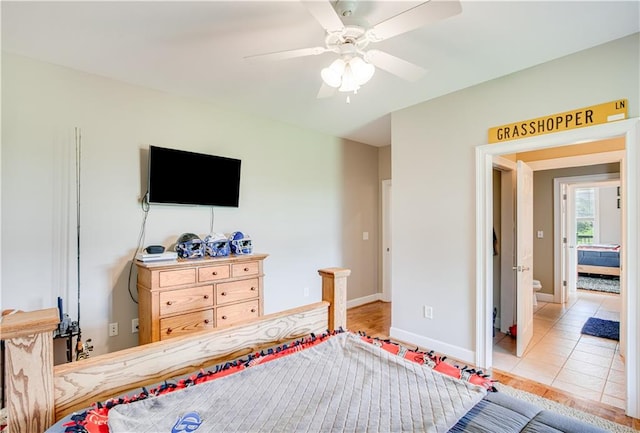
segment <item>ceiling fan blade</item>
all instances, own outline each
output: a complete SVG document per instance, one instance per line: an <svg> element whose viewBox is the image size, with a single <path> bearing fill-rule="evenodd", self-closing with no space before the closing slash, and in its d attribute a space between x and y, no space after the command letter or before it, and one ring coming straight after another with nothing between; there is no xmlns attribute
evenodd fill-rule
<svg viewBox="0 0 640 433"><path fill-rule="evenodd" d="M436 0L432 0L421 4L386 20L376 25L366 33L372 41L381 41L416 29L437 21L459 14L462 10L461 6L458 0L451 1L447 0L442 1Z"/></svg>
<svg viewBox="0 0 640 433"><path fill-rule="evenodd" d="M316 0L301 0L304 5L325 30L329 33L342 30L344 25L329 0L324 0L320 1Z"/></svg>
<svg viewBox="0 0 640 433"><path fill-rule="evenodd" d="M365 53L365 60L377 67L400 77L408 81L416 81L424 76L428 72L424 68L379 50L370 50Z"/></svg>
<svg viewBox="0 0 640 433"><path fill-rule="evenodd" d="M299 57L309 56L314 55L318 55L330 51L324 47L310 47L308 48L297 49L261 54L253 55L244 57L245 59L254 60L282 60Z"/></svg>
<svg viewBox="0 0 640 433"><path fill-rule="evenodd" d="M319 90L317 95L317 99L320 99L330 97L334 95L336 90L336 88L330 86L323 82L322 85Z"/></svg>

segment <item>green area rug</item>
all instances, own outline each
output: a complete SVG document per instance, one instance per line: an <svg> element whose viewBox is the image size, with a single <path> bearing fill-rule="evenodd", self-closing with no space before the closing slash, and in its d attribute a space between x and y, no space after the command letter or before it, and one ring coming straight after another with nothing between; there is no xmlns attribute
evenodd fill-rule
<svg viewBox="0 0 640 433"><path fill-rule="evenodd" d="M620 282L619 278L611 278L591 277L579 275L577 281L576 287L580 289L596 291L620 294Z"/></svg>
<svg viewBox="0 0 640 433"><path fill-rule="evenodd" d="M503 384L498 383L495 385L498 391L531 403L554 412L577 419L584 422L589 423L603 429L616 433L632 433L637 431L632 428L622 425L588 413L575 409L530 393L513 388Z"/></svg>

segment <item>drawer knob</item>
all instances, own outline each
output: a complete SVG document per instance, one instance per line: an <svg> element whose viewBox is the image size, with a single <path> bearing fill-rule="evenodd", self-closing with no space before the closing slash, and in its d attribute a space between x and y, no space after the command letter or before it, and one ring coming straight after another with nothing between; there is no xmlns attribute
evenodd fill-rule
<svg viewBox="0 0 640 433"><path fill-rule="evenodd" d="M210 320L209 319L205 319L204 322L205 324L209 324L210 322Z"/></svg>
<svg viewBox="0 0 640 433"><path fill-rule="evenodd" d="M252 312L250 313L255 313L256 311L255 307L254 309L253 307L250 311Z"/></svg>
<svg viewBox="0 0 640 433"><path fill-rule="evenodd" d="M228 294L225 292L221 292L221 296L225 296Z"/></svg>
<svg viewBox="0 0 640 433"><path fill-rule="evenodd" d="M204 299L209 299L209 295L204 295Z"/></svg>
<svg viewBox="0 0 640 433"><path fill-rule="evenodd" d="M168 301L165 303L169 306L171 306L173 303L173 301Z"/></svg>
<svg viewBox="0 0 640 433"><path fill-rule="evenodd" d="M173 328L168 328L166 332L168 333L166 334L171 334L173 330L171 329Z"/></svg>
<svg viewBox="0 0 640 433"><path fill-rule="evenodd" d="M256 287L251 287L250 290L252 291L256 291Z"/></svg>
<svg viewBox="0 0 640 433"><path fill-rule="evenodd" d="M225 316L224 314L221 318L224 320L228 319L227 318L226 314Z"/></svg>
<svg viewBox="0 0 640 433"><path fill-rule="evenodd" d="M245 272L248 272L249 270L248 266L247 268L246 266L244 269Z"/></svg>
<svg viewBox="0 0 640 433"><path fill-rule="evenodd" d="M214 276L218 275L218 272L217 271L213 271L212 274Z"/></svg>

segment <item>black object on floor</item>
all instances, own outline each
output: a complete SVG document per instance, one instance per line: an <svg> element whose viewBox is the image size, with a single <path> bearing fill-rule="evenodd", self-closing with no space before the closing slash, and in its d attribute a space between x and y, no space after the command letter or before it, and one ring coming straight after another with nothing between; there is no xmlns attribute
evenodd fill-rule
<svg viewBox="0 0 640 433"><path fill-rule="evenodd" d="M619 336L620 324L618 321L614 321L590 317L585 323L580 333L619 341Z"/></svg>

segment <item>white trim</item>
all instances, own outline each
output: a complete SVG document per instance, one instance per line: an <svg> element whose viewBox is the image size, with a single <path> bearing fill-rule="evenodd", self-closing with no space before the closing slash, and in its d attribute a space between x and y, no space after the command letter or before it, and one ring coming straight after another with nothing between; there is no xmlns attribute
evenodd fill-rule
<svg viewBox="0 0 640 433"><path fill-rule="evenodd" d="M382 300L386 302L391 302L392 298L392 280L391 275L387 275L386 273L392 274L392 264L393 260L391 220L392 183L391 178L381 181L381 225L382 229L380 246L382 258L381 262L382 266L381 278L382 292ZM387 247L391 252L391 258L386 252Z"/></svg>
<svg viewBox="0 0 640 433"><path fill-rule="evenodd" d="M359 306L378 301L383 301L383 296L379 293L375 294L362 297L353 299L347 301L347 309Z"/></svg>
<svg viewBox="0 0 640 433"><path fill-rule="evenodd" d="M492 290L492 263L486 259L491 256L489 248L492 224L492 194L490 179L492 167L491 161L493 156L531 150L535 150L609 138L623 136L625 140L625 146L621 183L623 210L623 244L627 246L621 253L621 292L623 300L623 310L621 314L624 326L621 332L626 335L626 357L625 361L627 390L626 401L626 414L633 417L640 418L640 402L638 394L640 387L640 360L639 327L640 297L638 293L638 279L640 231L637 224L639 199L638 194L638 171L640 167L640 154L637 148L640 144L640 119L635 118L595 126L495 144L476 146L476 352L476 366L482 368L490 368L492 364L492 340L491 336L492 308L486 301Z"/></svg>
<svg viewBox="0 0 640 433"><path fill-rule="evenodd" d="M476 329L475 366L489 369L492 365L492 354L493 337L492 320L487 320L493 317L492 297L493 283L493 263L487 258L491 256L488 249L492 244L492 233L492 204L493 196L492 181L493 155L486 151L481 145L475 148L476 158L476 281ZM493 149L497 149L498 145Z"/></svg>
<svg viewBox="0 0 640 433"><path fill-rule="evenodd" d="M640 419L640 399L638 394L640 390L640 320L638 316L640 309L640 303L638 271L640 264L640 258L638 249L640 244L640 231L638 227L638 217L639 195L638 186L640 163L640 122L636 118L633 126L626 130L626 157L623 161L621 172L621 201L623 209L622 228L623 242L626 247L621 251L621 271L622 319L625 324L620 340L626 339L627 343L624 349L626 370L627 401L626 410L628 415Z"/></svg>
<svg viewBox="0 0 640 433"><path fill-rule="evenodd" d="M538 292L539 293L535 293L536 299L541 302L544 302L551 303L555 302L554 297L554 295L546 293L542 293Z"/></svg>
<svg viewBox="0 0 640 433"><path fill-rule="evenodd" d="M428 338L414 333L391 327L390 330L390 337L401 342L411 342L410 345L416 345L420 348L425 349L432 350L441 354L445 354L449 357L471 364L475 358L474 352L463 348L445 343L441 341Z"/></svg>
<svg viewBox="0 0 640 433"><path fill-rule="evenodd" d="M508 159L501 156L494 156L493 159L494 168L501 170L512 171L512 170L516 170L516 162L513 161Z"/></svg>
<svg viewBox="0 0 640 433"><path fill-rule="evenodd" d="M553 295L554 299L552 302L559 303L563 303L562 272L562 241L561 237L562 229L562 216L560 211L562 204L562 189L563 185L594 183L602 183L610 180L619 182L620 178L620 173L604 173L603 174L576 176L554 178L553 194L554 206L554 233L559 235L554 235L554 286ZM611 157L620 157L619 151L600 154L606 161L602 162L621 162L622 158L614 161L608 159Z"/></svg>
<svg viewBox="0 0 640 433"><path fill-rule="evenodd" d="M588 165L594 165L612 162L618 162L625 156L625 151L610 151L585 155L581 155L545 160L526 162L534 171L583 166Z"/></svg>

